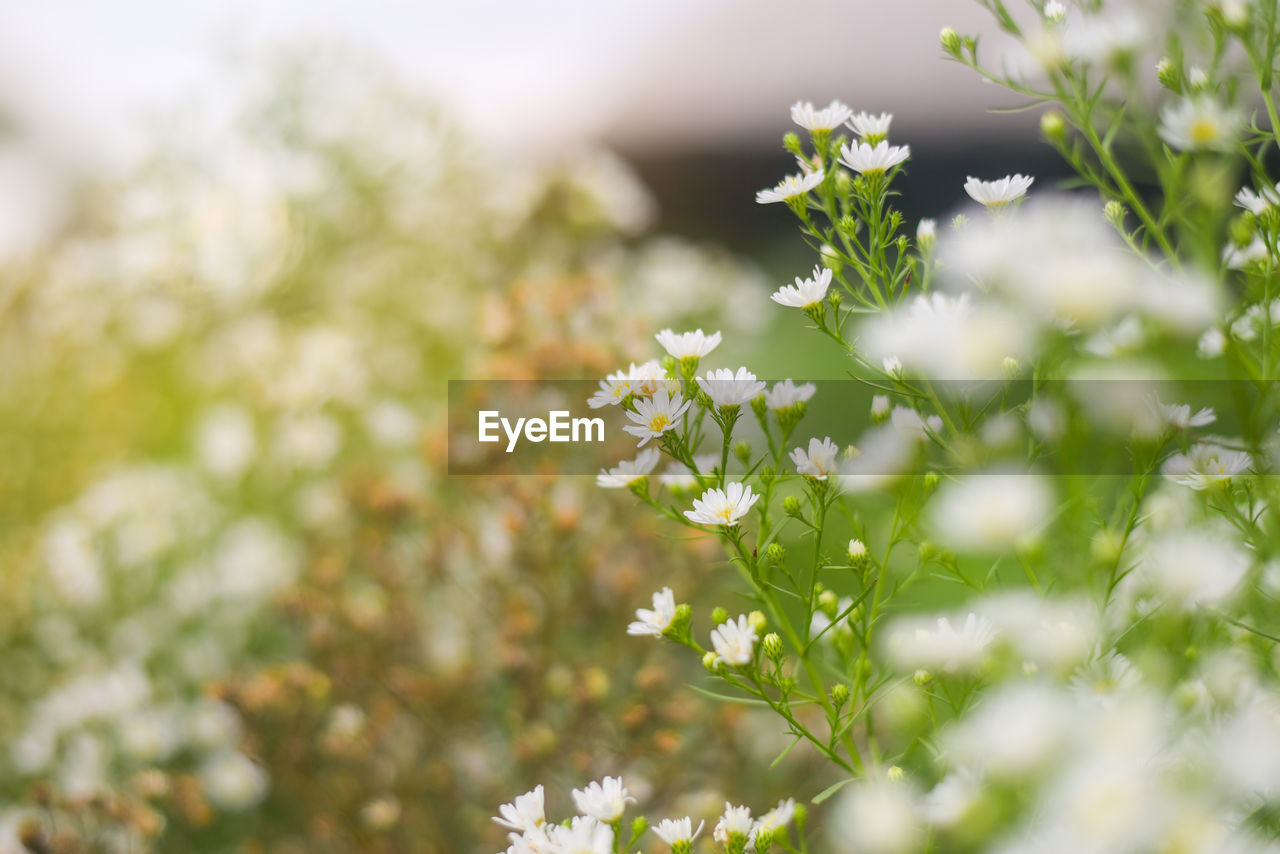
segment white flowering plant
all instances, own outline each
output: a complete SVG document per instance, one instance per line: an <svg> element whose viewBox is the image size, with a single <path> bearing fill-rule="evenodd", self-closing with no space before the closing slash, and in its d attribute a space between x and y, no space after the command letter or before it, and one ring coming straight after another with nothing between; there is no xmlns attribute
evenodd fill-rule
<svg viewBox="0 0 1280 854"><path fill-rule="evenodd" d="M1021 173L963 185L973 207L909 229L896 201L895 178L910 165L910 147L889 143L891 117L799 102L790 113L803 132L783 140L799 171L755 199L787 206L817 258L813 272L777 289L772 301L805 317L834 363L873 393L866 429L853 436L806 435L800 427L822 397L814 384L763 380L768 365L702 370L720 335L659 333L665 361L611 376L592 405L624 410L644 451L601 477L602 486L625 486L663 518L719 540L746 605L703 614L679 600L677 581L639 610L629 634L661 638L701 658L709 676L699 695L771 710L790 739L774 765L805 749L828 761L832 773L780 808L790 821L763 821L728 803L703 851L805 851L806 803L820 808L824 850L893 854L918 851L1274 851L1280 843L1280 634L1280 520L1273 472L1280 440L1276 388L1280 198L1273 163L1280 136L1274 91L1280 20L1274 2L1080 3L983 1L1003 37L994 65L976 37L942 30L943 54L1042 108L1041 132L1078 176L1082 192L1055 192ZM585 808L566 825L511 826L511 852L621 851L637 845L644 819L624 831L618 815ZM693 817L664 820L659 837L676 853L694 850ZM845 429L863 415L844 410Z"/></svg>

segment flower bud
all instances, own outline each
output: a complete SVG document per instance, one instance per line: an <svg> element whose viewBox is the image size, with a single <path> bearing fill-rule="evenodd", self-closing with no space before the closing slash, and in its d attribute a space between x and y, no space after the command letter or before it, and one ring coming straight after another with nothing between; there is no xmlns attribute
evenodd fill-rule
<svg viewBox="0 0 1280 854"><path fill-rule="evenodd" d="M891 414L891 404L887 395L875 395L872 400L871 407L871 417L874 424L881 424L888 420Z"/></svg>
<svg viewBox="0 0 1280 854"><path fill-rule="evenodd" d="M1155 68L1157 79L1161 85L1173 92L1181 94L1182 90L1181 74L1168 57L1160 59Z"/></svg>
<svg viewBox="0 0 1280 854"><path fill-rule="evenodd" d="M1193 92L1199 92L1205 89L1209 83L1207 72L1202 68L1194 66L1187 71L1187 86Z"/></svg>
<svg viewBox="0 0 1280 854"><path fill-rule="evenodd" d="M921 251L925 253L931 252L936 242L936 220L930 218L920 219L917 227L916 236L916 242Z"/></svg>
<svg viewBox="0 0 1280 854"><path fill-rule="evenodd" d="M838 612L838 596L834 591L824 590L818 597L818 608L829 618L834 619Z"/></svg>
<svg viewBox="0 0 1280 854"><path fill-rule="evenodd" d="M930 471L925 473L923 480L923 487L926 493L931 493L938 485L940 477L936 471Z"/></svg>
<svg viewBox="0 0 1280 854"><path fill-rule="evenodd" d="M888 768L886 772L887 779L891 782L900 782L904 780L906 776L904 769L896 764Z"/></svg>
<svg viewBox="0 0 1280 854"><path fill-rule="evenodd" d="M787 495L783 501L783 509L786 514L793 517L799 517L801 513L800 501L795 495Z"/></svg>
<svg viewBox="0 0 1280 854"><path fill-rule="evenodd" d="M776 663L781 660L783 653L783 644L779 635L773 631L765 635L761 643L763 652L768 658Z"/></svg>
<svg viewBox="0 0 1280 854"><path fill-rule="evenodd" d="M765 555L767 559L776 564L781 562L785 559L786 553L785 547L782 544L775 541L770 543L765 550Z"/></svg>
<svg viewBox="0 0 1280 854"><path fill-rule="evenodd" d="M760 395L752 399L750 403L753 412L758 420L764 421L767 415L768 409L766 400L764 396Z"/></svg>
<svg viewBox="0 0 1280 854"><path fill-rule="evenodd" d="M926 686L932 682L932 675L928 670L921 668L914 671L913 679L916 685L922 687Z"/></svg>
<svg viewBox="0 0 1280 854"><path fill-rule="evenodd" d="M1040 123L1041 132L1045 137L1051 141L1060 141L1064 136L1066 129L1066 124L1063 115L1056 111L1048 111L1042 115Z"/></svg>
<svg viewBox="0 0 1280 854"><path fill-rule="evenodd" d="M849 690L847 685L843 683L837 683L830 691L830 699L837 710L848 701L849 695Z"/></svg>
<svg viewBox="0 0 1280 854"><path fill-rule="evenodd" d="M715 653L711 651L707 651L703 656L702 663L705 669L709 672L715 674L720 672L722 667Z"/></svg>
<svg viewBox="0 0 1280 854"><path fill-rule="evenodd" d="M958 214L951 220L951 226L954 231L961 231L966 227L968 222L968 217L963 214Z"/></svg>
<svg viewBox="0 0 1280 854"><path fill-rule="evenodd" d="M943 50L948 54L954 57L959 57L961 46L961 37L954 28L946 27L941 30L939 37L940 44Z"/></svg>
<svg viewBox="0 0 1280 854"><path fill-rule="evenodd" d="M760 827L755 832L753 837L754 849L758 854L766 854L772 846L775 830L774 828L764 827Z"/></svg>
<svg viewBox="0 0 1280 854"><path fill-rule="evenodd" d="M837 308L843 303L843 297L840 291L834 289L829 292L828 301L833 308Z"/></svg>
<svg viewBox="0 0 1280 854"><path fill-rule="evenodd" d="M1115 200L1111 200L1106 203L1103 211L1105 220L1114 227L1122 232L1124 231L1124 223L1127 211L1123 204Z"/></svg>
<svg viewBox="0 0 1280 854"><path fill-rule="evenodd" d="M631 837L633 840L637 838L647 830L648 826L648 820L643 816L638 816L633 821L631 827Z"/></svg>
<svg viewBox="0 0 1280 854"><path fill-rule="evenodd" d="M836 225L837 229L842 233L851 236L856 234L860 225L857 219L850 215L844 215L837 220Z"/></svg>
<svg viewBox="0 0 1280 854"><path fill-rule="evenodd" d="M750 443L744 440L741 440L734 444L734 456L744 465L749 465L752 451Z"/></svg>
<svg viewBox="0 0 1280 854"><path fill-rule="evenodd" d="M758 634L762 632L766 629L768 624L767 619L762 611L754 610L748 616L748 622L752 629Z"/></svg>
<svg viewBox="0 0 1280 854"><path fill-rule="evenodd" d="M722 607L717 607L713 609L711 616L712 623L717 627L723 625L728 619L728 612Z"/></svg>
<svg viewBox="0 0 1280 854"><path fill-rule="evenodd" d="M929 541L925 540L920 542L918 546L918 559L923 564L928 562L938 555L938 549Z"/></svg>
<svg viewBox="0 0 1280 854"><path fill-rule="evenodd" d="M860 569L866 564L868 556L868 551L864 542L859 539L855 538L849 540L848 549L848 554L851 566L856 569Z"/></svg>
<svg viewBox="0 0 1280 854"><path fill-rule="evenodd" d="M783 136L783 147L790 153L799 158L807 159L802 147L800 138L795 132L789 132Z"/></svg>
<svg viewBox="0 0 1280 854"><path fill-rule="evenodd" d="M1003 375L1006 380L1014 380L1021 374L1022 368L1020 361L1012 356L1003 358L1002 367L1002 371Z"/></svg>

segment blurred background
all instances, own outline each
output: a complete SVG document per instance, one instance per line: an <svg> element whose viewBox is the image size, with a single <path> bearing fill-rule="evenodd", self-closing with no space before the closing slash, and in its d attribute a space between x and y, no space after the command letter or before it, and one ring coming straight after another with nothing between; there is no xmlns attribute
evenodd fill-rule
<svg viewBox="0 0 1280 854"><path fill-rule="evenodd" d="M798 98L895 113L893 138L914 151L902 199L907 218L942 215L961 198L964 176L1032 172L1048 185L1059 167L1035 141L1035 115L989 115L991 90L938 57L940 26L982 31L982 10L953 2L641 3L127 2L5 4L0 46L0 656L0 851L485 851L505 846L490 818L500 803L545 782L552 814L565 814L570 787L623 773L646 814L712 816L728 798L764 810L822 767L800 749L763 774L787 742L772 719L695 695L699 666L669 648L624 635L625 622L665 583L697 607L732 606L712 543L681 538L590 478L447 478L442 410L448 378L590 378L659 355L651 334L664 326L725 330L717 364L769 365L775 377L839 373L765 295L814 263L780 206L755 206L753 194L795 168L779 142Z"/></svg>

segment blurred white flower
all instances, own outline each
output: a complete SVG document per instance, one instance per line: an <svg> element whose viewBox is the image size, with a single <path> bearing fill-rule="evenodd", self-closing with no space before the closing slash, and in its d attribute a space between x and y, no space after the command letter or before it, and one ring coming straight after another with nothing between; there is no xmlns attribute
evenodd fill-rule
<svg viewBox="0 0 1280 854"><path fill-rule="evenodd" d="M1184 151L1203 150L1230 150L1237 143L1243 119L1239 112L1225 107L1212 97L1199 95L1180 99L1166 107L1161 111L1160 137L1173 148Z"/></svg>
<svg viewBox="0 0 1280 854"><path fill-rule="evenodd" d="M1234 476L1247 473L1253 465L1253 460L1247 452L1229 449L1209 442L1195 444L1186 454L1174 454L1162 465L1162 473L1173 478L1174 482L1199 492L1230 480Z"/></svg>
<svg viewBox="0 0 1280 854"><path fill-rule="evenodd" d="M768 408L775 411L789 408L798 403L808 401L815 394L816 386L812 383L805 383L797 385L789 379L783 379L765 392L765 401Z"/></svg>
<svg viewBox="0 0 1280 854"><path fill-rule="evenodd" d="M493 822L519 832L535 829L545 822L544 789L541 784L530 791L517 797L510 804L504 804L499 807L499 815L492 818Z"/></svg>
<svg viewBox="0 0 1280 854"><path fill-rule="evenodd" d="M924 837L923 823L915 792L907 783L873 779L860 781L847 787L835 806L832 820L836 831L835 837L839 850L856 854L903 854L917 850Z"/></svg>
<svg viewBox="0 0 1280 854"><path fill-rule="evenodd" d="M930 504L929 515L941 541L948 546L960 549L995 550L1007 548L1035 534L1051 517L1053 495L1045 480L1034 475L989 473L971 475L945 484Z"/></svg>
<svg viewBox="0 0 1280 854"><path fill-rule="evenodd" d="M639 452L635 460L621 462L616 466L597 475L597 485L606 488L622 488L651 473L661 458L661 452L654 446Z"/></svg>
<svg viewBox="0 0 1280 854"><path fill-rule="evenodd" d="M670 329L664 329L655 336L658 341L671 357L678 359L694 357L698 358L706 356L716 348L721 342L721 335L719 331L707 336L700 328L695 331L676 334Z"/></svg>
<svg viewBox="0 0 1280 854"><path fill-rule="evenodd" d="M757 380L755 374L741 366L736 373L729 369L709 370L706 375L696 378L698 386L712 401L717 407L739 406L762 394L767 386L766 382Z"/></svg>
<svg viewBox="0 0 1280 854"><path fill-rule="evenodd" d="M1162 534L1149 545L1139 564L1139 570L1143 579L1176 606L1191 608L1224 600L1237 589L1251 563L1250 556L1230 539L1200 530L1179 530Z"/></svg>
<svg viewBox="0 0 1280 854"><path fill-rule="evenodd" d="M734 806L726 802L724 812L715 826L713 832L713 837L715 841L727 844L736 836L751 840L755 829L755 824L750 809L746 806Z"/></svg>
<svg viewBox="0 0 1280 854"><path fill-rule="evenodd" d="M860 112L848 118L847 124L850 129L860 137L873 145L888 137L893 116L888 112L877 115L872 115L866 112Z"/></svg>
<svg viewBox="0 0 1280 854"><path fill-rule="evenodd" d="M240 752L229 751L209 758L201 768L200 773L204 793L212 804L218 807L231 810L245 809L255 805L264 797L268 787L268 776L256 763Z"/></svg>
<svg viewBox="0 0 1280 854"><path fill-rule="evenodd" d="M890 658L898 665L909 670L920 668L927 670L959 674L972 672L982 666L988 651L996 639L996 632L989 620L969 612L958 630L947 617L931 618L910 617L901 619L894 624L888 635L887 648Z"/></svg>

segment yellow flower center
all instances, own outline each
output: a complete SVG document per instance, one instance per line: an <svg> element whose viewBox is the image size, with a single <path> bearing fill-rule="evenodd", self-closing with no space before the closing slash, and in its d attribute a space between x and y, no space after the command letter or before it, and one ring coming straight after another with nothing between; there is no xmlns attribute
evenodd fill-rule
<svg viewBox="0 0 1280 854"><path fill-rule="evenodd" d="M1190 139L1195 145L1200 146L1215 142L1219 137L1219 129L1216 123L1207 117L1194 120L1190 128Z"/></svg>
<svg viewBox="0 0 1280 854"><path fill-rule="evenodd" d="M729 524L732 519L733 511L733 507L725 506L716 513L717 517L723 520L723 524Z"/></svg>
<svg viewBox="0 0 1280 854"><path fill-rule="evenodd" d="M670 420L666 414L658 414L653 416L649 424L650 430L655 433L663 432L670 424Z"/></svg>

